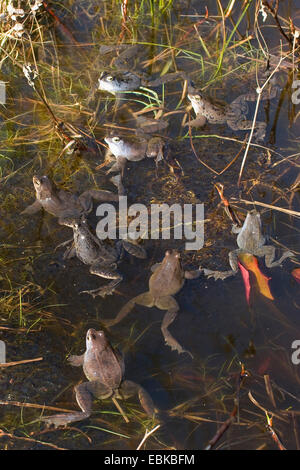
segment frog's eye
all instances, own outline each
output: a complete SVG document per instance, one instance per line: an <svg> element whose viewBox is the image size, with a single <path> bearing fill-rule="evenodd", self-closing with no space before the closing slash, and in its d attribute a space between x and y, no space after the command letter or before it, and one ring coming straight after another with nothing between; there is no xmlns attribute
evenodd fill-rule
<svg viewBox="0 0 300 470"><path fill-rule="evenodd" d="M178 259L180 259L180 253L176 253L175 257Z"/></svg>
<svg viewBox="0 0 300 470"><path fill-rule="evenodd" d="M165 253L166 256L170 256L171 253L168 249Z"/></svg>
<svg viewBox="0 0 300 470"><path fill-rule="evenodd" d="M115 144L116 143L120 142L121 139L118 137L116 136L112 138L112 140Z"/></svg>
<svg viewBox="0 0 300 470"><path fill-rule="evenodd" d="M109 75L106 77L107 82L108 81L112 81L113 80L113 76Z"/></svg>

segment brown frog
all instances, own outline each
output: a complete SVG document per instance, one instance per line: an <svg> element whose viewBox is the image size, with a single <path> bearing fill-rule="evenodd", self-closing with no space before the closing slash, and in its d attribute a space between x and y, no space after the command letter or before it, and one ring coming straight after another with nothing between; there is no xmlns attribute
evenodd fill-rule
<svg viewBox="0 0 300 470"><path fill-rule="evenodd" d="M83 371L89 382L81 383L75 387L76 399L78 404L82 411L58 414L42 418L48 425L61 426L65 426L70 423L88 418L92 412L92 405L93 397L101 399L105 399L111 397L117 399L126 399L133 395L137 394L144 410L149 417L153 417L155 412L154 404L150 396L143 387L129 380L124 380L125 365L123 357L119 351L111 345L103 331L97 331L93 329L88 329L86 336L86 350L84 354L79 356L70 356L68 360L72 366L83 366Z"/></svg>
<svg viewBox="0 0 300 470"><path fill-rule="evenodd" d="M129 253L134 256L143 259L147 257L145 250L141 247L127 240L118 241L114 247L106 244L92 233L85 218L78 219L68 218L63 220L63 224L73 229L73 242L71 246L64 255L64 259L68 259L75 256L85 264L90 266L90 273L108 279L113 280L107 285L94 290L83 291L80 293L87 293L95 297L99 295L104 297L113 293L119 283L123 280L123 276L117 270L117 264L120 258L123 248ZM64 245L69 243L65 241Z"/></svg>
<svg viewBox="0 0 300 470"><path fill-rule="evenodd" d="M188 97L191 103L197 118L189 122L188 125L193 126L203 126L207 120L209 123L216 124L222 124L226 123L232 130L250 130L252 127L252 121L246 119L248 111L248 106L247 101L257 101L257 96L256 92L251 92L240 95L230 104L223 107L220 105L214 104L199 91L192 87L189 87ZM255 125L256 131L253 136L258 140L264 140L266 129L266 123L262 122L256 121ZM273 86L270 91L262 94L262 99L271 99L275 97L278 91L278 87Z"/></svg>
<svg viewBox="0 0 300 470"><path fill-rule="evenodd" d="M115 194L109 191L101 190L89 190L85 191L79 196L70 192L58 188L48 176L39 177L35 175L33 178L33 183L36 193L36 201L25 209L21 214L31 215L37 212L42 208L59 219L59 223L63 223L63 219L70 217L79 217L87 214L92 210L93 204L93 200L101 202L106 201L118 201L118 195Z"/></svg>
<svg viewBox="0 0 300 470"><path fill-rule="evenodd" d="M181 265L180 254L175 250L171 251L166 251L165 256L162 262L155 265L152 268L153 273L150 278L149 283L149 291L136 296L125 305L114 319L105 321L105 326L111 326L120 322L123 318L127 316L136 304L149 307L156 307L162 310L167 310L162 322L161 329L166 343L172 350L176 350L179 354L186 352L191 355L191 354L183 348L171 334L168 329L169 325L173 322L176 317L179 310L179 305L173 296L180 291L183 286L185 279L194 279L200 276L201 270L188 271L184 271Z"/></svg>

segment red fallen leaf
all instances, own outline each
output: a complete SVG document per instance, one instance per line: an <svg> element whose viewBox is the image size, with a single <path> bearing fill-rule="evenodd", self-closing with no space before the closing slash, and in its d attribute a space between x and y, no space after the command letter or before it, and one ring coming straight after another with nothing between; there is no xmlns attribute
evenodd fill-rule
<svg viewBox="0 0 300 470"><path fill-rule="evenodd" d="M257 258L251 254L243 253L238 256L240 260L243 264L244 268L254 273L259 289L260 293L271 300L275 300L270 290L268 282L271 278L269 278L262 273L259 268Z"/></svg>
<svg viewBox="0 0 300 470"><path fill-rule="evenodd" d="M250 291L251 289L249 278L249 273L242 264L238 261L238 265L241 271L241 273L243 278L245 289L246 299L249 306L250 295Z"/></svg>
<svg viewBox="0 0 300 470"><path fill-rule="evenodd" d="M299 284L300 282L300 268L295 268L291 273L292 275Z"/></svg>

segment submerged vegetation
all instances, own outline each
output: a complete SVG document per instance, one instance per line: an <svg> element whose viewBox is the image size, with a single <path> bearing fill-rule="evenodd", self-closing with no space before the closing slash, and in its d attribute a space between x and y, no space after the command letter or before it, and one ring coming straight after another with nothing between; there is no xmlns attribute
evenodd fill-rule
<svg viewBox="0 0 300 470"><path fill-rule="evenodd" d="M292 361L293 342L299 338L299 154L299 113L297 96L299 68L300 2L295 0L209 0L205 3L191 0L147 0L75 1L1 0L0 5L0 138L0 338L6 345L7 363L0 363L0 449L8 449L262 449L299 449L299 365ZM89 189L115 191L121 188L110 180L106 138L110 133L126 138L139 128L133 138L148 145L152 136L164 140L164 159L125 162L123 181L130 203L205 204L205 245L200 251L184 251L182 240L143 240L138 244L148 251L148 259L121 259L124 279L112 296L92 298L78 293L103 282L89 273L89 267L77 259L66 261L60 246L70 237L71 229L57 223L57 218L44 210L26 217L20 213L34 201L33 175L48 175L60 189L79 194ZM180 314L170 329L194 357L177 353L164 346L160 329L163 313L140 307L121 324L107 331L112 343L126 353L126 378L138 382L148 391L161 414L150 419L133 397L125 401L97 400L90 419L61 428L46 428L40 417L49 414L70 412L77 408L73 388L84 376L66 362L70 354L81 354L87 329L103 330L106 319L114 317L128 301L147 290L150 266L162 261L166 249L179 249L184 266L195 270L200 266L214 273L227 270L228 253L236 249L236 236L230 232L232 224L242 226L246 213L254 207L260 212L269 245L293 253L283 266L270 270L260 260L258 265L240 261L238 275L227 281L209 279L203 275L187 284L178 295ZM98 89L102 72L118 76L129 71L138 77L138 88L114 95ZM187 95L202 94L214 103L197 130L188 124L198 116ZM255 140L255 127L263 121L264 139ZM276 97L264 97L271 86L277 89ZM88 217L93 229L97 223L93 210ZM131 46L137 46L132 55L126 53ZM251 125L240 125L248 119Z"/></svg>

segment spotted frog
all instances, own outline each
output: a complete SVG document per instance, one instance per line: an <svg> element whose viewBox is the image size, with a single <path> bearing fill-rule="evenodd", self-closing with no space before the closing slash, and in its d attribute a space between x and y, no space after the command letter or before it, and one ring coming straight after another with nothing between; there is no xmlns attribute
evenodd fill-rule
<svg viewBox="0 0 300 470"><path fill-rule="evenodd" d="M189 87L188 97L191 103L197 118L189 122L188 125L193 126L203 126L207 120L210 124L222 124L226 123L233 130L250 130L252 127L252 121L246 119L248 111L248 106L247 101L257 101L258 95L254 92L243 94L238 97L229 105L223 107L220 105L214 104L199 91L192 87ZM255 126L256 130L253 137L257 140L263 140L266 132L266 123L262 122L256 121ZM272 86L271 90L262 94L262 99L271 99L275 97L279 87Z"/></svg>
<svg viewBox="0 0 300 470"><path fill-rule="evenodd" d="M113 65L116 69L116 71L103 71L98 80L98 89L104 91L114 94L136 90L141 87L156 87L168 82L176 80L179 78L183 80L187 79L185 72L181 71L168 73L161 77L155 78L142 72L132 71L132 65L130 65L129 61L136 58L142 48L136 44L134 45L128 45L123 49L118 56L114 58ZM111 49L104 48L106 50L111 51Z"/></svg>
<svg viewBox="0 0 300 470"><path fill-rule="evenodd" d="M119 351L111 345L104 332L100 330L88 329L86 336L86 350L84 354L79 356L74 355L69 357L68 361L72 365L77 367L82 366L85 375L88 381L79 384L75 388L76 399L81 411L58 414L41 418L49 426L54 424L54 427L65 426L70 423L83 420L87 418L91 415L93 398L105 399L110 397L114 399L125 399L134 395L138 395L141 405L149 417L153 417L155 413L154 405L150 396L142 386L131 381L124 379L125 366L123 357Z"/></svg>

